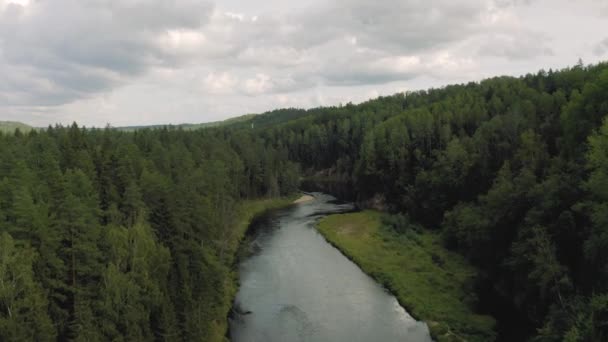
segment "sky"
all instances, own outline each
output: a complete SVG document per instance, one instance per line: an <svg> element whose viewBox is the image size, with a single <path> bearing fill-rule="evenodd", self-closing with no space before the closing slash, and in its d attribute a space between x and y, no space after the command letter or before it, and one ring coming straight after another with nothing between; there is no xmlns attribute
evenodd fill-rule
<svg viewBox="0 0 608 342"><path fill-rule="evenodd" d="M608 60L608 0L317 0L299 1L277 0L254 1L250 0L199 1L189 0L0 0L0 121L19 121L36 126L77 123L88 126L197 123L221 120L240 115L287 107L307 108L360 102L382 95L479 80L499 75L520 75L575 65L580 58L587 64Z"/></svg>

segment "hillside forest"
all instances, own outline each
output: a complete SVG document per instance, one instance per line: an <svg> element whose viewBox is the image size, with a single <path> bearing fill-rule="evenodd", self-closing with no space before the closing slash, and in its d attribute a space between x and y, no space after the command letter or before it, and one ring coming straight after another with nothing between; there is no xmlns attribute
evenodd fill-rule
<svg viewBox="0 0 608 342"><path fill-rule="evenodd" d="M222 319L234 260L227 246L234 243L237 206L248 200L286 196L297 191L302 178L342 182L353 188L360 207L373 207L392 214L402 223L394 227L403 235L415 224L440 234L446 247L461 254L480 271L474 287L479 298L490 298L478 310L494 312L507 305L534 328L529 338L535 341L608 341L608 64L579 65L516 77L496 77L478 82L397 94L361 103L311 109L283 109L194 130L166 127L127 130L85 128L76 124L0 134L0 340L72 341L138 340L179 341L205 341Z"/></svg>

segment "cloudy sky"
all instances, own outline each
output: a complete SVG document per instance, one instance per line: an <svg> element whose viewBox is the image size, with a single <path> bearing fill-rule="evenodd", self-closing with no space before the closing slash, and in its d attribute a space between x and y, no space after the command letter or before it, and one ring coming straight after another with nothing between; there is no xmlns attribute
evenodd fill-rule
<svg viewBox="0 0 608 342"><path fill-rule="evenodd" d="M277 0L254 1L248 0L199 1L189 0L0 0L0 120L20 121L38 126L76 121L89 126L208 122L248 113L255 113L279 107L310 107L362 101L380 95L482 79L496 75L517 75L575 64L580 57L586 64L608 59L608 0L317 0L299 1Z"/></svg>

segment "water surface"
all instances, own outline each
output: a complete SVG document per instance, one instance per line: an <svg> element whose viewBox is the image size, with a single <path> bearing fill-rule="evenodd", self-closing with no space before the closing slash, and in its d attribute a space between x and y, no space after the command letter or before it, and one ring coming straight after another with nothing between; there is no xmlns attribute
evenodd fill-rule
<svg viewBox="0 0 608 342"><path fill-rule="evenodd" d="M241 286L235 300L235 312L230 322L230 338L235 342L343 341L347 342L366 341L403 341L422 342L431 341L426 324L414 320L398 303L396 299L326 241L314 228L315 222L324 215L353 210L352 204L339 204L329 195L314 193L315 200L273 213L256 224L247 246L252 254L239 265Z"/></svg>

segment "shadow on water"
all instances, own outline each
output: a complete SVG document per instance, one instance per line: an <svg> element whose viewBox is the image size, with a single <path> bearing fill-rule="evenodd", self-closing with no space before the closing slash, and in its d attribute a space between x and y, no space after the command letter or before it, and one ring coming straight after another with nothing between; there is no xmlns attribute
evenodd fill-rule
<svg viewBox="0 0 608 342"><path fill-rule="evenodd" d="M289 210L293 209L293 205L286 208L273 209L256 216L251 222L238 248L234 262L232 267L237 268L240 263L262 251L262 247L259 241L260 236L264 234L270 234L275 230L280 229L278 218L285 215L288 215Z"/></svg>

